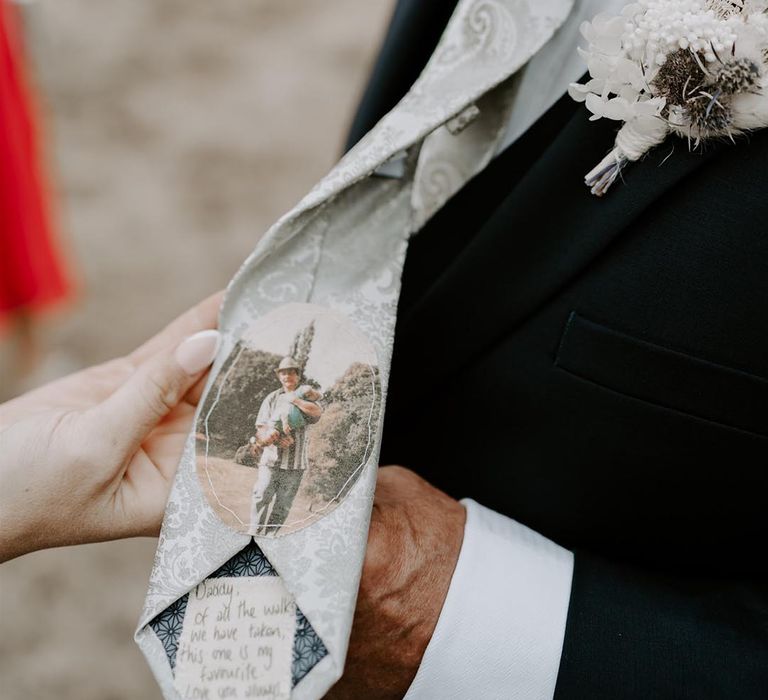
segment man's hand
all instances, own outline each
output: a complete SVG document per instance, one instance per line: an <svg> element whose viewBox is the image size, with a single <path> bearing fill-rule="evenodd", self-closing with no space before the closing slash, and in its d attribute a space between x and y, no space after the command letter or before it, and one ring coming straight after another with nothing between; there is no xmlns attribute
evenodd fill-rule
<svg viewBox="0 0 768 700"><path fill-rule="evenodd" d="M402 698L413 681L428 643L432 636L450 584L463 539L465 510L458 502L433 487L414 473L401 467L383 467L379 471L366 555L344 676L326 696L335 700L356 699L377 700Z"/></svg>

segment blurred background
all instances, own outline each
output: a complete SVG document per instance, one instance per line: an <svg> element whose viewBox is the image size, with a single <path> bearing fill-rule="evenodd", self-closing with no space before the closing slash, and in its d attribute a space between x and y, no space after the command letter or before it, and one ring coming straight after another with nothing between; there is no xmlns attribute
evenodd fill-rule
<svg viewBox="0 0 768 700"><path fill-rule="evenodd" d="M41 0L16 4L0 0L3 11L16 7L19 34L10 42L32 94L25 94L32 120L33 143L25 143L27 159L40 147L41 173L32 173L44 194L35 244L46 258L46 292L38 301L12 308L7 295L0 310L0 401L54 378L131 350L181 312L226 283L269 225L292 205L335 163L395 0ZM0 566L0 699L5 700L161 698L149 671L132 640L153 557L154 541L133 540L34 553ZM21 274L7 251L13 234L5 217L0 232L0 285ZM3 93L0 117L6 119L14 101Z"/></svg>

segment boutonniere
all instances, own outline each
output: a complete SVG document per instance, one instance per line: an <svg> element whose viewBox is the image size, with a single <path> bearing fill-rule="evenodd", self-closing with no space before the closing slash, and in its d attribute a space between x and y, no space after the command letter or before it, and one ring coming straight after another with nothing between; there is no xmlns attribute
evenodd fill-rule
<svg viewBox="0 0 768 700"><path fill-rule="evenodd" d="M768 126L768 0L641 0L625 7L620 16L601 14L582 25L581 30L590 45L579 53L586 61L591 78L586 84L571 84L569 91L574 100L585 101L594 121L603 117L623 122L612 150L584 179L594 195L603 196L628 163L637 160L672 134L684 137L692 150L712 139L732 139L739 134Z"/></svg>

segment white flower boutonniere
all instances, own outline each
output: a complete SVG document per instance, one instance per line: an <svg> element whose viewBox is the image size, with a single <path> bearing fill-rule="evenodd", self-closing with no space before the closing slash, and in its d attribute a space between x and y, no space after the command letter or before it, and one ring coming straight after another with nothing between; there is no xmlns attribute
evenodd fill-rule
<svg viewBox="0 0 768 700"><path fill-rule="evenodd" d="M589 42L588 50L578 50L586 61L591 78L586 84L571 84L569 91L574 100L585 101L594 121L602 117L624 122L617 135L615 147L584 179L594 195L603 196L628 162L636 161L672 133L687 138L690 148L696 148L709 138L730 138L747 131L768 127L768 0L642 0L626 6L619 17L601 14L581 26L582 33Z"/></svg>

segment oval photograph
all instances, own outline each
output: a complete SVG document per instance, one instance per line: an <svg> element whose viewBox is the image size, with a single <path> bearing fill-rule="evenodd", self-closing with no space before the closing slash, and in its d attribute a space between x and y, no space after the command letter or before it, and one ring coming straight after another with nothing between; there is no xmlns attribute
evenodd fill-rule
<svg viewBox="0 0 768 700"><path fill-rule="evenodd" d="M374 348L362 333L345 317L326 308L309 304L288 304L260 318L234 346L209 391L200 412L196 430L197 473L204 493L218 515L235 530L258 536L277 536L295 531L330 513L351 489L372 453L382 406L379 375Z"/></svg>

